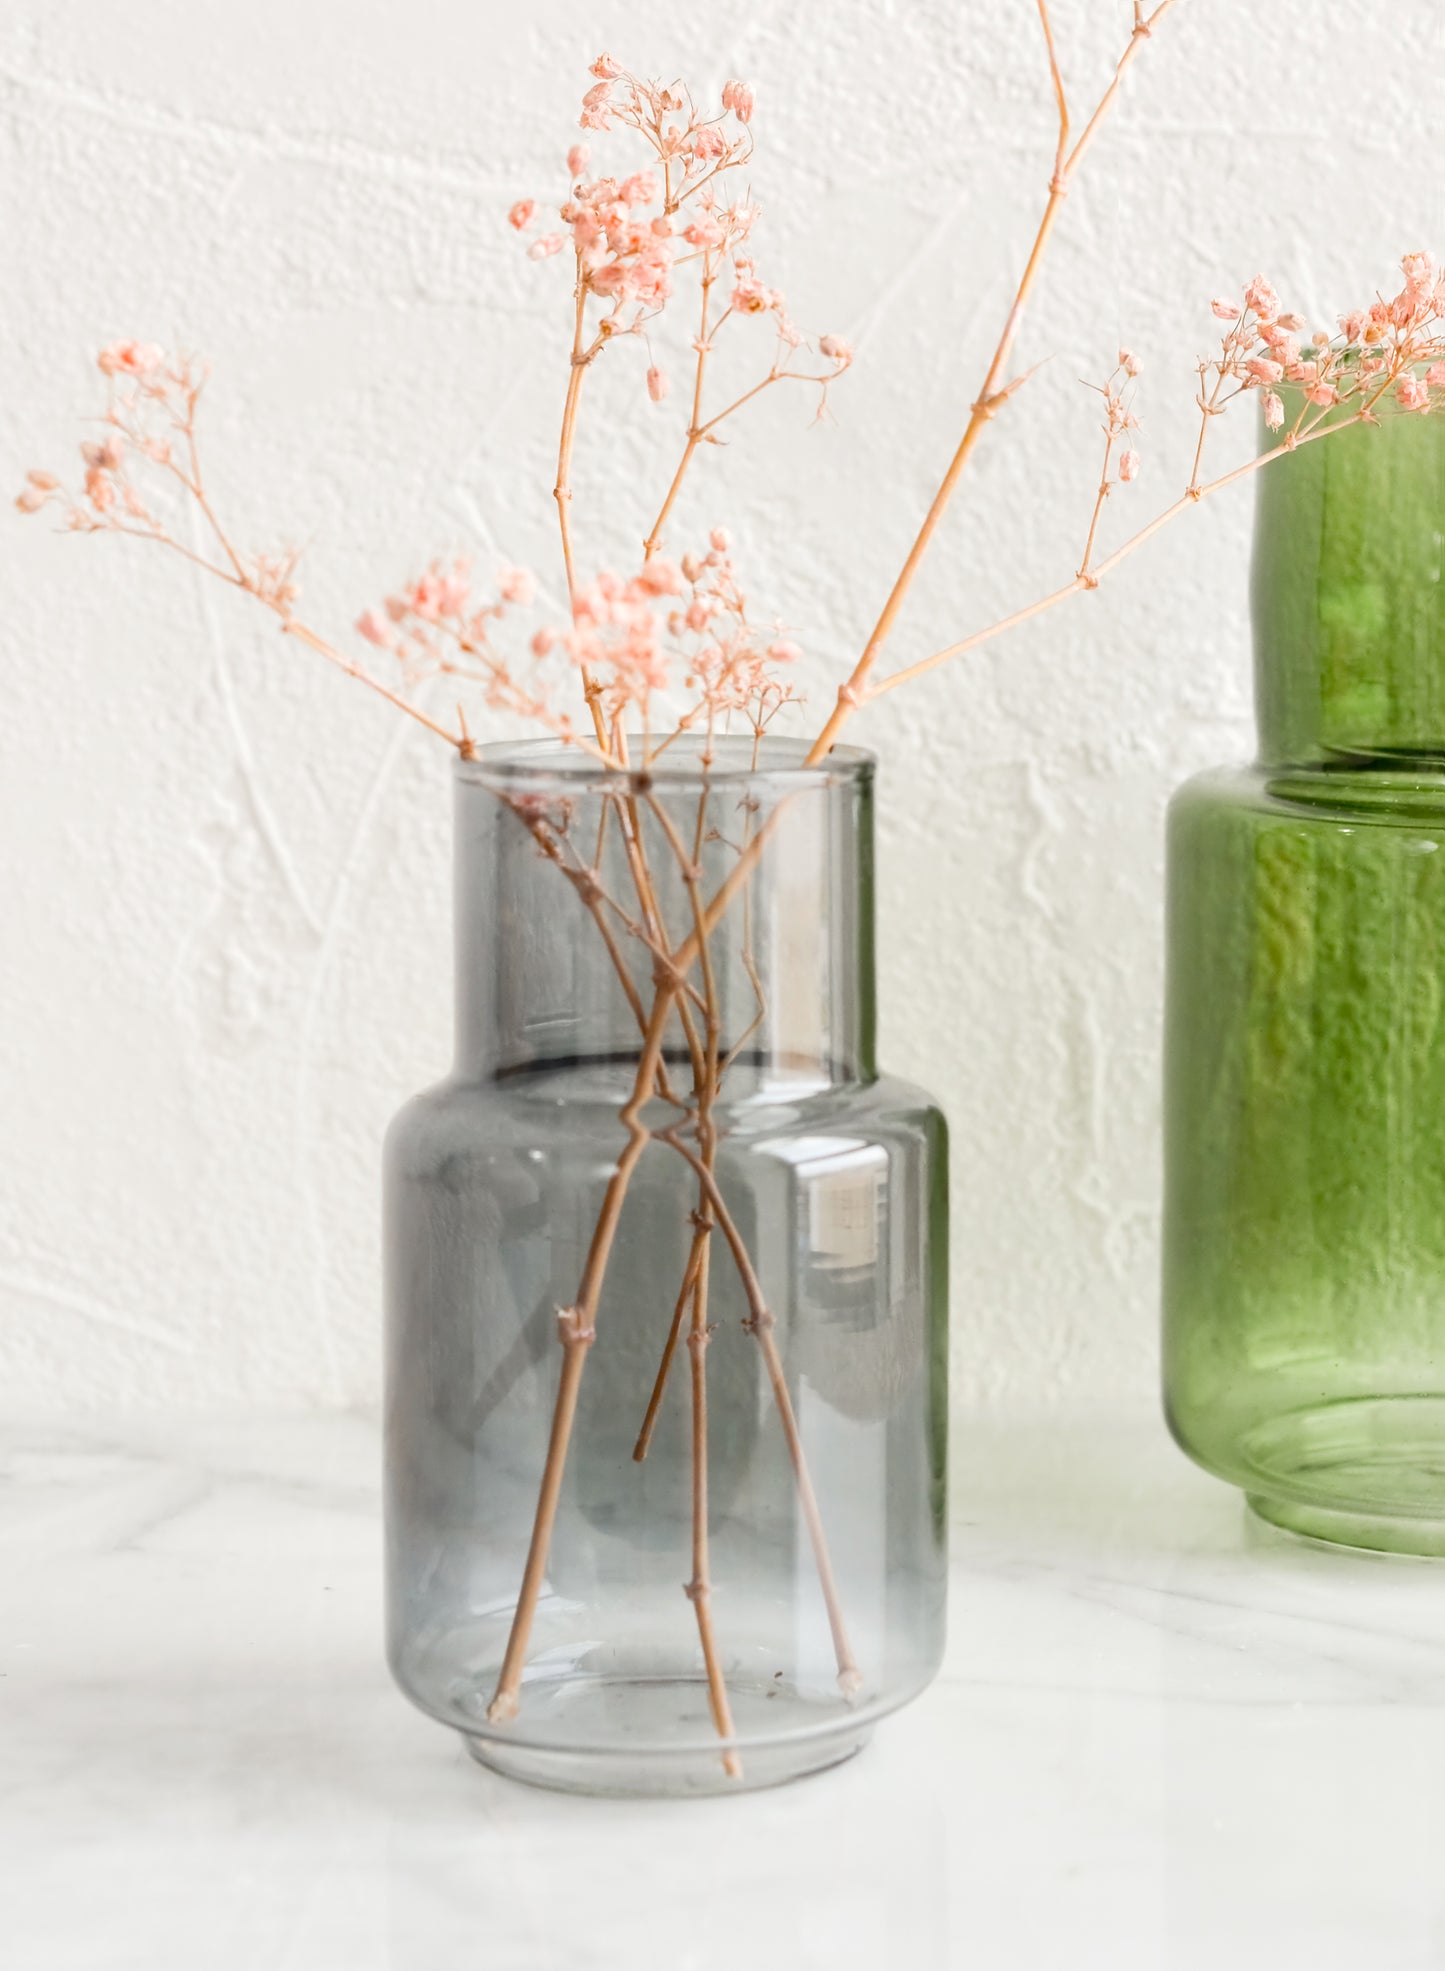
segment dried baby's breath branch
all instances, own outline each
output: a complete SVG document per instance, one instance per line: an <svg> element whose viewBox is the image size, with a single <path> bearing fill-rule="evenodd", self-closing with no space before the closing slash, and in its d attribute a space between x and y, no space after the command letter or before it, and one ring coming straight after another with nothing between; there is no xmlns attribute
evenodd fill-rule
<svg viewBox="0 0 1445 1971"><path fill-rule="evenodd" d="M1319 330L1307 351L1300 341L1304 318L1281 310L1278 294L1262 275L1249 284L1242 303L1216 300L1213 313L1228 324L1219 354L1201 364L1201 429L1184 493L1095 566L1086 561L1072 583L873 684L865 698L879 697L1047 612L1081 592L1091 590L1170 523L1204 501L1312 443L1358 426L1374 424L1387 399L1402 414L1424 415L1445 404L1445 286L1430 255L1413 253L1404 257L1405 285L1397 295L1341 317L1338 337ZM1236 396L1259 391L1265 425L1278 432L1285 425L1284 383L1299 391L1302 405L1292 426L1275 446L1210 481L1200 481L1201 464L1211 420ZM1138 472L1137 454L1130 452L1131 469L1119 477L1132 479ZM1110 412L1114 419L1133 418L1126 406Z"/></svg>
<svg viewBox="0 0 1445 1971"><path fill-rule="evenodd" d="M644 544L644 560L652 559L697 449L716 440L716 426L757 391L705 422L702 409L704 372L718 332L728 320L763 314L775 322L781 346L795 350L803 339L786 316L782 294L759 279L748 242L759 211L749 201L722 202L718 179L746 165L752 154L753 91L737 79L724 85L720 114L704 115L683 83L662 84L638 78L604 53L590 66L594 82L583 99L582 128L605 132L617 125L641 138L651 163L623 176L587 176L592 160L588 144L575 144L566 157L572 191L558 212L566 231L541 234L527 248L531 257L544 261L563 251L570 234L575 266L573 339L554 496L557 505L570 598L576 603L578 580L572 538L570 469L584 374L605 348L646 333L672 299L676 272L694 262L700 266L700 324L696 338L691 410L682 456ZM775 359L761 389L786 377L816 383L823 394L847 365L850 353L840 337L823 337L819 348L832 366L822 374L794 371ZM735 279L728 305L715 321L711 319L712 290L729 260ZM654 404L670 394L667 372L650 359L645 384ZM536 200L522 199L509 212L511 225L525 235L538 215ZM602 711L589 684L587 699L603 745ZM588 303L594 300L605 310L589 339Z"/></svg>
<svg viewBox="0 0 1445 1971"><path fill-rule="evenodd" d="M1021 322L1038 276L1053 229L1085 154L1114 104L1126 74L1144 40L1175 4L1175 0L1161 0L1146 17L1136 8L1135 27L1109 85L1072 150L1068 148L1069 125L1066 95L1056 55L1047 0L1037 0L1060 117L1054 173L1034 241L986 376L973 405L965 431L858 662L839 694L836 706L811 749L810 760L819 761L836 742L848 720L867 695L868 682L982 432L1018 385L1006 382L1006 372Z"/></svg>
<svg viewBox="0 0 1445 1971"><path fill-rule="evenodd" d="M1110 478L1115 449L1137 423L1129 398L1129 386L1139 369L1138 360L1130 351L1120 350L1118 368L1103 386L1095 386L1104 400L1105 410L1104 434L1105 448L1100 480L1078 576L1085 587L1095 585L1090 566L1102 512L1116 482ZM1139 470L1139 454L1131 447L1122 452L1119 462L1119 482L1130 483Z"/></svg>
<svg viewBox="0 0 1445 1971"><path fill-rule="evenodd" d="M26 514L57 508L68 531L85 534L113 534L158 545L252 598L280 619L282 630L456 749L467 751L466 733L453 733L413 701L385 683L294 614L296 555L244 557L234 546L204 487L196 422L207 373L189 357L168 357L155 345L123 340L100 351L98 365L110 385L102 438L82 443L83 485L79 493L68 492L55 474L33 470L15 504ZM147 474L163 488L176 484L201 515L225 558L220 564L178 540L154 505ZM177 443L183 448L184 465L176 457Z"/></svg>

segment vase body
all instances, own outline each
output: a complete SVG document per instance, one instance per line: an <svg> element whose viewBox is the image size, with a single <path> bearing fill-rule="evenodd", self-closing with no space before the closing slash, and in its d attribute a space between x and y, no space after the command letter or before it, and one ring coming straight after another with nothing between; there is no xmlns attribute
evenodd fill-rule
<svg viewBox="0 0 1445 1971"><path fill-rule="evenodd" d="M944 1123L925 1095L874 1068L871 761L850 753L810 771L786 742L716 742L710 764L683 738L645 775L609 774L551 744L486 749L456 775L457 1061L452 1078L408 1105L394 1123L386 1151L388 1632L392 1670L405 1692L494 1768L543 1784L599 1793L682 1793L767 1784L835 1762L932 1677L942 1649L945 1599L946 1156ZM619 1166L641 1129L595 1308L513 1717L488 1719L514 1623L556 1421L564 1333ZM712 1178L768 1310L760 1325L737 1258L716 1224L707 1234L706 1343L688 1344L695 1308L685 1310L644 1457L635 1456L707 1198L681 1148L699 1147L694 1077L712 1006L717 1024ZM732 882L701 963L679 961L693 992L669 1011L655 1090L627 1126L663 946L684 946L697 904ZM714 1719L696 1606L698 1513L705 1525L707 1593L730 1732ZM699 1500L695 1353L705 1364L704 1499ZM839 1679L838 1623L853 1673Z"/></svg>
<svg viewBox="0 0 1445 1971"><path fill-rule="evenodd" d="M1253 582L1259 763L1195 779L1175 798L1169 819L1164 1324L1166 1401L1173 1432L1199 1463L1243 1487L1262 1516L1307 1536L1402 1553L1445 1555L1445 585L1445 424L1437 417L1386 416L1378 430L1350 429L1274 462L1259 475Z"/></svg>

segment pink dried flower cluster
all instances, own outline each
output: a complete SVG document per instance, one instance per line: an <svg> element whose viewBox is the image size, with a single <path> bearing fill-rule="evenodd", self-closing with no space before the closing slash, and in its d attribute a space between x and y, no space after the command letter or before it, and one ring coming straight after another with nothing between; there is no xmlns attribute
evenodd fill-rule
<svg viewBox="0 0 1445 1971"><path fill-rule="evenodd" d="M566 672L547 671L548 660L560 656L591 680L609 726L634 709L649 728L652 700L680 683L690 700L678 724L715 726L736 712L758 732L793 693L773 675L776 667L793 665L801 655L796 645L776 633L764 639L754 632L732 561L728 532L716 527L705 552L685 554L680 562L654 555L630 578L605 569L575 594L571 622L539 626L526 640L527 661L521 664L496 648L495 630L511 609L530 606L537 590L530 570L502 569L497 576L495 600L475 594L466 562L436 563L358 619L355 628L366 641L395 655L410 689L436 674L480 684L488 707L529 718L568 740L577 737L572 721L554 703L567 684Z"/></svg>
<svg viewBox="0 0 1445 1971"><path fill-rule="evenodd" d="M188 359L170 358L156 345L121 340L100 350L96 365L110 382L109 398L101 420L103 435L80 443L82 474L80 493L69 492L54 474L32 471L17 502L23 512L34 512L52 503L60 509L65 525L73 531L154 532L158 525L136 476L138 469L154 465L188 491L192 482L175 455L179 435L183 435L204 381L204 371Z"/></svg>
<svg viewBox="0 0 1445 1971"><path fill-rule="evenodd" d="M605 54L590 66L594 80L584 96L581 123L588 131L626 130L644 139L643 168L589 178L590 148L574 144L566 158L571 193L557 209L562 228L532 238L527 250L531 259L551 259L571 245L581 298L597 300L605 310L590 341L580 336L573 361L587 366L612 339L645 332L673 297L679 267L695 267L706 290L730 263L727 308L707 321L692 347L710 352L714 337L730 315L771 317L783 350L797 350L805 338L788 317L782 292L761 277L748 242L759 212L748 199L724 200L716 180L747 162L753 151L749 127L755 110L754 91L737 78L724 85L720 114L704 114L684 85L641 80ZM825 385L852 357L844 338L828 334L817 345L822 358L838 366L830 375L807 379ZM528 233L538 212L535 200L525 197L511 207L508 221L517 232ZM650 359L645 382L652 401L661 402L671 386L667 371Z"/></svg>
<svg viewBox="0 0 1445 1971"><path fill-rule="evenodd" d="M1201 365L1202 400L1210 413L1218 411L1239 391L1261 391L1264 420L1270 430L1281 430L1287 418L1281 383L1297 386L1305 407L1284 442L1292 443L1322 415L1349 403L1370 417L1387 394L1404 412L1428 413L1445 383L1445 290L1432 255L1418 251L1403 257L1404 286L1390 299L1378 295L1368 306L1339 316L1339 334L1320 328L1311 333L1304 317L1284 309L1275 287L1261 274L1246 286L1241 302L1222 298L1213 303L1214 316L1228 324L1219 355Z"/></svg>
<svg viewBox="0 0 1445 1971"><path fill-rule="evenodd" d="M400 663L404 683L412 689L437 674L478 685L484 702L490 709L526 718L569 740L575 735L572 719L554 708L546 682L521 676L494 646L494 630L513 609L527 608L535 598L535 578L526 568L504 567L497 572L494 598L476 592L466 558L437 561L374 608L365 609L354 626L366 642L393 654Z"/></svg>
<svg viewBox="0 0 1445 1971"><path fill-rule="evenodd" d="M82 473L79 491L69 491L53 473L31 471L15 504L26 514L54 505L68 530L83 533L109 532L130 535L177 547L163 513L177 496L198 502L224 559L216 571L284 615L296 599L295 554L240 556L217 527L200 474L195 438L196 412L207 377L205 366L191 358L171 354L154 344L122 339L99 350L96 365L109 382L108 401L100 419L102 435L79 444Z"/></svg>
<svg viewBox="0 0 1445 1971"><path fill-rule="evenodd" d="M1139 421L1133 407L1134 392L1132 387L1142 368L1140 359L1128 348L1120 348L1115 371L1101 388L1105 407L1104 429L1110 456L1118 448L1118 478L1124 483L1131 483L1138 475L1141 463L1140 455L1130 435L1138 429Z"/></svg>
<svg viewBox="0 0 1445 1971"><path fill-rule="evenodd" d="M731 555L731 540L726 528L713 529L707 554L687 554L682 559L681 572L690 589L686 606L675 609L669 619L670 631L687 647L685 684L694 701L679 723L686 728L705 721L709 731L739 715L755 734L761 734L784 704L797 700L792 685L778 674L796 664L803 655L798 645L776 629L763 642L749 621L746 597L738 582Z"/></svg>

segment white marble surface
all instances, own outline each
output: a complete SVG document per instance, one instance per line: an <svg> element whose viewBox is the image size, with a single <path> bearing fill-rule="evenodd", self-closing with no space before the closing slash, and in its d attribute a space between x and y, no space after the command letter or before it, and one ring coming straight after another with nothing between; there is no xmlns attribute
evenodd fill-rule
<svg viewBox="0 0 1445 1971"><path fill-rule="evenodd" d="M5 1963L19 1971L553 1971L968 1967L970 1971L1423 1970L1445 1960L1445 1567L1313 1550L1249 1528L1236 1497L1188 1467L1153 1423L959 1428L953 1643L941 1682L845 1769L771 1794L685 1805L591 1803L531 1792L486 1775L391 1690L380 1660L375 1429L354 1417L13 1421L0 1432L0 1881Z"/></svg>

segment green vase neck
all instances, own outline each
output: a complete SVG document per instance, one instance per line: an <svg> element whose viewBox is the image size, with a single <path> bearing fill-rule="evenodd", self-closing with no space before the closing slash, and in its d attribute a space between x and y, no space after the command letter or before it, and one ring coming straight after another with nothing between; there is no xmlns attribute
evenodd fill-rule
<svg viewBox="0 0 1445 1971"><path fill-rule="evenodd" d="M1357 427L1301 449L1259 473L1252 571L1256 709L1262 762L1272 765L1408 764L1445 769L1445 416L1390 414L1375 428Z"/></svg>

